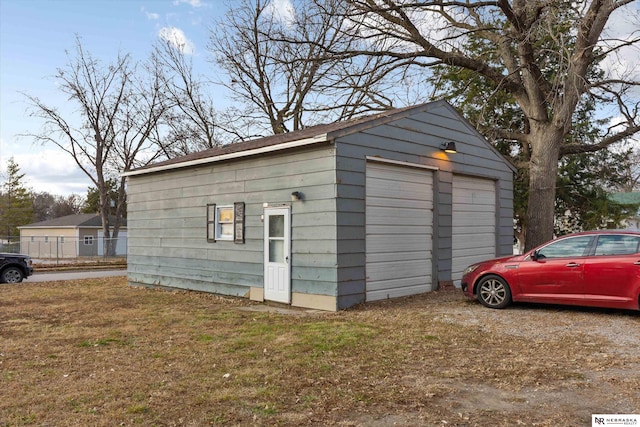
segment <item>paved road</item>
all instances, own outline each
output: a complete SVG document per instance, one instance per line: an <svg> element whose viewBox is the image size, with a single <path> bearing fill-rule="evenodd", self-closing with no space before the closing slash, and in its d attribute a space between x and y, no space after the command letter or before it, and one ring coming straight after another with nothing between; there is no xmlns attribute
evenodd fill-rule
<svg viewBox="0 0 640 427"><path fill-rule="evenodd" d="M119 276L126 276L126 270L122 269L115 270L104 270L82 271L60 272L35 272L35 274L25 279L25 283L34 282L60 281L89 278L95 278Z"/></svg>

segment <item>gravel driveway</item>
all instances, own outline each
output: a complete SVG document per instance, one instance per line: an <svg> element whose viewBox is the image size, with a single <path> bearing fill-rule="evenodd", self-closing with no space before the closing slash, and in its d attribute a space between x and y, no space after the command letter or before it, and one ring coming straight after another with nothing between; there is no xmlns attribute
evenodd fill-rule
<svg viewBox="0 0 640 427"><path fill-rule="evenodd" d="M494 411L513 414L515 425L530 425L525 416L518 418L518 414L525 414L534 407L538 413L547 410L551 413L588 413L640 414L640 312L606 309L530 304L515 304L503 310L489 309L464 297L460 291L449 291L433 299L441 304L428 305L435 313L435 319L465 328L474 328L489 335L525 338L530 341L532 348L538 346L542 352L549 348L551 340L568 345L577 345L586 350L587 356L565 353L559 348L561 344L552 345L552 349L557 349L558 364L568 365L578 373L575 381L569 380L560 388L544 386L545 381L541 380L540 387L509 390L485 384L467 384L463 399L451 399L451 404L457 406L461 412ZM516 357L514 363L529 363ZM583 420L577 421L575 425L583 425ZM548 425L542 422L531 425Z"/></svg>
<svg viewBox="0 0 640 427"><path fill-rule="evenodd" d="M454 305L447 305L447 309L439 318L444 321L468 326L473 325L483 330L529 338L535 341L554 335L564 337L569 340L577 336L591 336L607 340L606 351L612 354L621 354L640 357L640 312L618 310L535 304L515 304L505 310L495 310L486 308L477 303L468 302ZM456 292L450 298L464 300L465 298Z"/></svg>

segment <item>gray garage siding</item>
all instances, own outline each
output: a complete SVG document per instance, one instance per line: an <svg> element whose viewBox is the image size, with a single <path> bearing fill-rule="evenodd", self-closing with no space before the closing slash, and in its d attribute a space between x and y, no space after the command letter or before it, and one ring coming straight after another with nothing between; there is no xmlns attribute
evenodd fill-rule
<svg viewBox="0 0 640 427"><path fill-rule="evenodd" d="M337 154L336 165L338 195L348 199L351 214L358 213L362 219L361 226L349 229L349 238L344 239L338 227L338 262L339 268L351 259L362 259L366 256L364 223L365 211L364 203L354 203L365 198L365 173L367 156L434 167L438 169L434 177L435 196L434 205L434 286L440 281L451 281L452 229L451 217L453 172L500 180L499 194L498 245L497 251L503 255L511 252L513 235L511 206L512 202L512 170L505 168L504 159L469 125L461 121L453 109L444 103L432 103L425 111L381 125L369 128L336 139ZM349 291L364 290L364 261L360 266L349 270L349 279L338 284L342 288L347 284ZM445 155L439 147L441 142L455 140L458 150L457 154ZM348 306L350 301L356 300L357 296L341 290L339 306ZM342 214L339 209L338 224ZM357 244L353 244L357 236Z"/></svg>
<svg viewBox="0 0 640 427"><path fill-rule="evenodd" d="M311 150L301 150L172 171L129 177L128 203L130 227L129 240L129 281L135 284L158 285L246 296L250 287L263 287L263 230L262 226L263 203L291 205L292 219L292 292L335 295L336 271L336 232L334 150L332 146L327 145ZM245 202L245 245L222 240L211 244L206 239L206 204L231 204L235 202ZM305 193L305 201L291 202L290 195L293 190Z"/></svg>

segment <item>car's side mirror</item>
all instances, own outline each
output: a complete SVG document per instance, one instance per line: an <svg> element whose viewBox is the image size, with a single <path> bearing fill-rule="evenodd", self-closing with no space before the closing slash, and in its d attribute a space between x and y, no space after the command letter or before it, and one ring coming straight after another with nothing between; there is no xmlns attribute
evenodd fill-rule
<svg viewBox="0 0 640 427"><path fill-rule="evenodd" d="M539 253L539 250L535 250L537 251L533 251L531 255L531 259L534 261L538 261L546 257L544 255Z"/></svg>

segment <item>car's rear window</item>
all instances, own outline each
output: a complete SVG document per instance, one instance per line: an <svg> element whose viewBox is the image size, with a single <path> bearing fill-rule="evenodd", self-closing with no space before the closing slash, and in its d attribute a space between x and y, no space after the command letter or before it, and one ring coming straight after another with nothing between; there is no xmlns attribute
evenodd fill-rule
<svg viewBox="0 0 640 427"><path fill-rule="evenodd" d="M600 235L598 239L595 252L595 256L616 255L628 255L640 252L640 237L631 235Z"/></svg>

